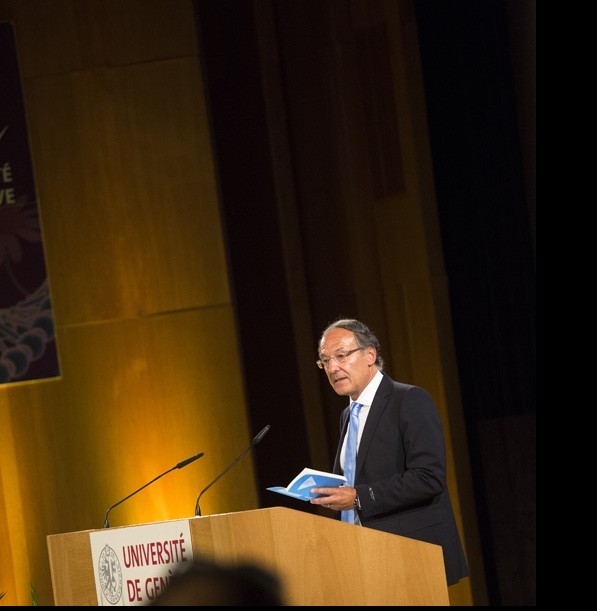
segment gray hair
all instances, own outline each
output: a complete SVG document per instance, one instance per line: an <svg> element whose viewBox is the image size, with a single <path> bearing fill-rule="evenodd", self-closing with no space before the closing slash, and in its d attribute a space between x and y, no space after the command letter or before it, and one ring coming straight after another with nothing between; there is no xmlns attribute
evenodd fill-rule
<svg viewBox="0 0 597 611"><path fill-rule="evenodd" d="M322 333L318 345L319 352L325 335L331 330L336 328L340 328L354 333L357 344L360 348L374 347L376 351L376 359L375 363L380 371L383 371L384 361L381 355L381 349L379 341L372 331L362 322L355 319L339 319L329 325Z"/></svg>

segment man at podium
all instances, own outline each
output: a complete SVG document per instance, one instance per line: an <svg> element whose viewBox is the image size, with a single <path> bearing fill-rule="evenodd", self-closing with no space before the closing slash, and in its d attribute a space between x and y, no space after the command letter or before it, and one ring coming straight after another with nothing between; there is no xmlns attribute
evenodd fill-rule
<svg viewBox="0 0 597 611"><path fill-rule="evenodd" d="M311 503L333 509L340 520L442 546L448 586L468 576L468 568L454 516L446 481L446 455L444 434L438 410L431 396L422 388L394 381L384 372L379 341L365 324L355 319L339 319L324 330L319 341L319 359L316 364L323 370L335 392L350 399L340 418L340 439L332 471L347 476L347 485L336 488L314 488L312 492L325 495L312 499Z"/></svg>

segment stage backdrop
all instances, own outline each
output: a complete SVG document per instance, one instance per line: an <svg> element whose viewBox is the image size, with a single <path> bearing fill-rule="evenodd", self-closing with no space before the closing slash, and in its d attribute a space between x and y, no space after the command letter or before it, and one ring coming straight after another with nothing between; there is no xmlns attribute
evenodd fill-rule
<svg viewBox="0 0 597 611"><path fill-rule="evenodd" d="M0 22L0 325L0 384L29 381L60 376L54 325L34 179L16 49L14 27L11 22Z"/></svg>

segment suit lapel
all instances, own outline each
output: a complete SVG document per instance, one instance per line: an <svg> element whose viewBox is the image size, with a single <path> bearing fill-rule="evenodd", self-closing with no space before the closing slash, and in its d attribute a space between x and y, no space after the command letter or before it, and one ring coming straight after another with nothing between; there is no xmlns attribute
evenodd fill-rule
<svg viewBox="0 0 597 611"><path fill-rule="evenodd" d="M355 477L355 482L361 469L378 426L384 411L388 404L391 393L392 384L385 374L376 393L368 414L358 450Z"/></svg>

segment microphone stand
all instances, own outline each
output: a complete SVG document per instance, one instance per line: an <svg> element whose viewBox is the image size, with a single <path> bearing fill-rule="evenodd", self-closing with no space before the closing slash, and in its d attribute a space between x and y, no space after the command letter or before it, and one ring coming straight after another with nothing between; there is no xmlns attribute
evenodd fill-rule
<svg viewBox="0 0 597 611"><path fill-rule="evenodd" d="M185 460L180 462L176 465L170 469L159 475L129 495L110 507L107 511L105 515L104 528L109 528L108 515L113 509L151 484L172 471L176 469L180 469L193 462L205 454L202 452L198 454Z"/></svg>
<svg viewBox="0 0 597 611"><path fill-rule="evenodd" d="M259 443L272 426L267 424L253 439L251 443L242 454L238 457L221 473L199 493L196 501L195 512L195 516L201 516L201 512L199 502L202 495L226 473L237 463L258 443Z"/></svg>

